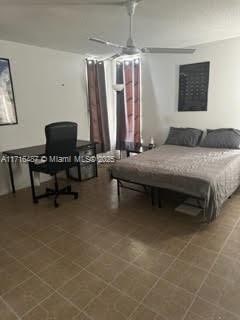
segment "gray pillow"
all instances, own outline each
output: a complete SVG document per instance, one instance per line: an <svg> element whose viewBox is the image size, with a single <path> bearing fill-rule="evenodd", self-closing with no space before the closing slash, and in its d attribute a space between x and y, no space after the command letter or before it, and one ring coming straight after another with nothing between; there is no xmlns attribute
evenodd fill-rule
<svg viewBox="0 0 240 320"><path fill-rule="evenodd" d="M203 132L202 130L191 128L179 128L171 127L170 130L169 134L165 143L165 144L170 145L178 145L183 146L194 147L200 143Z"/></svg>
<svg viewBox="0 0 240 320"><path fill-rule="evenodd" d="M201 147L222 148L231 149L240 149L240 131L236 129L230 128L224 128L220 129L212 130L207 130L207 135L201 144Z"/></svg>

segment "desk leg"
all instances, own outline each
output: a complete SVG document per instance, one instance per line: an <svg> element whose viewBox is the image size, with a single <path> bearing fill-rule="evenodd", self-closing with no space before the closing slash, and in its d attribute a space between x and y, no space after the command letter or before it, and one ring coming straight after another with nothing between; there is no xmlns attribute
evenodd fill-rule
<svg viewBox="0 0 240 320"><path fill-rule="evenodd" d="M81 181L82 181L81 173L81 169L80 162L77 167L78 173L78 180Z"/></svg>
<svg viewBox="0 0 240 320"><path fill-rule="evenodd" d="M159 187L158 189L158 208L162 208L161 194L161 191Z"/></svg>
<svg viewBox="0 0 240 320"><path fill-rule="evenodd" d="M96 177L98 177L98 164L96 159L95 169L96 173Z"/></svg>
<svg viewBox="0 0 240 320"><path fill-rule="evenodd" d="M66 169L66 176L69 180L71 178L70 175L69 169Z"/></svg>
<svg viewBox="0 0 240 320"><path fill-rule="evenodd" d="M31 184L32 198L34 203L38 203L38 200L36 196L35 189L33 174L33 170L32 172L31 168L29 163L29 171Z"/></svg>
<svg viewBox="0 0 240 320"><path fill-rule="evenodd" d="M94 149L95 163L95 169L96 177L98 177L98 167L97 156L96 145L95 143Z"/></svg>
<svg viewBox="0 0 240 320"><path fill-rule="evenodd" d="M12 193L15 194L16 192L14 179L12 165L11 158L8 163L9 168L10 180L11 181Z"/></svg>
<svg viewBox="0 0 240 320"><path fill-rule="evenodd" d="M77 174L78 176L77 178L72 176L70 173L70 170L68 169L66 169L66 175L68 179L76 181L82 181L81 174L81 170L80 163L76 166L77 170Z"/></svg>
<svg viewBox="0 0 240 320"><path fill-rule="evenodd" d="M121 191L120 188L121 190L121 185L119 180L117 180L117 190L118 198L118 202L120 202Z"/></svg>

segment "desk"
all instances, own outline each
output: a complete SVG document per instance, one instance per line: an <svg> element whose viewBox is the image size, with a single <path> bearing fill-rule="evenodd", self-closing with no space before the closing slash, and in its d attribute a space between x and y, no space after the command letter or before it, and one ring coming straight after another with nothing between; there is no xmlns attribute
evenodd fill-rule
<svg viewBox="0 0 240 320"><path fill-rule="evenodd" d="M134 146L127 147L126 150L127 157L130 157L131 152L132 153L139 154L152 149L149 148L149 146L144 146L132 145Z"/></svg>
<svg viewBox="0 0 240 320"><path fill-rule="evenodd" d="M2 152L2 155L9 158L8 164L9 168L9 172L12 190L13 194L14 193L16 192L13 172L12 165L14 159L17 158L20 160L26 158L40 157L45 155L45 145L36 145L38 146L33 146L29 147L6 151ZM92 151L92 155L96 157L96 144L94 143L89 142L91 141L78 140L77 143L77 148L81 154L82 151L83 153L87 152L91 150ZM97 171L97 161L93 164L95 167L95 174L96 178L98 174ZM81 180L81 174L79 174L79 180ZM67 175L71 178L69 174Z"/></svg>

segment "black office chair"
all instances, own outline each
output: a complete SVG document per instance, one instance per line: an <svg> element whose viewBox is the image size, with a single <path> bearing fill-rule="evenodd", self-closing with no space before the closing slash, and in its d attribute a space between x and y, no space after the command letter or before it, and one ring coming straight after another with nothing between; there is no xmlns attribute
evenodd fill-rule
<svg viewBox="0 0 240 320"><path fill-rule="evenodd" d="M69 169L77 166L80 171L80 164L78 160L79 155L76 148L77 140L77 124L72 122L59 122L50 124L45 127L46 141L46 162L36 163L38 162L29 162L29 166L33 201L34 203L38 203L39 199L47 197L54 196L54 201L55 207L59 207L57 200L60 195L70 195L74 196L74 200L78 198L78 192L72 192L70 184L62 189L59 188L57 177L57 173L61 171L69 172ZM33 172L39 172L47 174L54 176L55 189L46 188L46 193L37 196L35 192L34 181L33 176Z"/></svg>

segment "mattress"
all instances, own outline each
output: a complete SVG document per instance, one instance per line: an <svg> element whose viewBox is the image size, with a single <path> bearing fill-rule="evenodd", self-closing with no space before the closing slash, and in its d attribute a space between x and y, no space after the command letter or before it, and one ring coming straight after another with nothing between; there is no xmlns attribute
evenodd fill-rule
<svg viewBox="0 0 240 320"><path fill-rule="evenodd" d="M206 148L200 147L191 148L187 147L168 145L164 145L160 147L129 158L123 159L115 163L110 169L111 176L116 179L129 181L155 187L172 190L199 198L204 199L205 203L205 216L208 222L213 221L218 215L222 205L234 192L240 186L240 150Z"/></svg>

